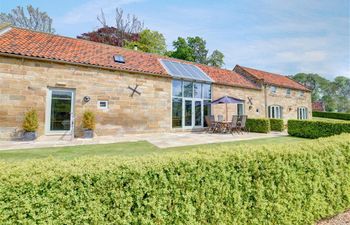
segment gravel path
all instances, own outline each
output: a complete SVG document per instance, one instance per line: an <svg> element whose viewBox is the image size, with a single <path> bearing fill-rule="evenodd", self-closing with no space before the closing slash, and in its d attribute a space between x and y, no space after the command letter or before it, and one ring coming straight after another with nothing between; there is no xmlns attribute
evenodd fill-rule
<svg viewBox="0 0 350 225"><path fill-rule="evenodd" d="M338 215L332 218L323 220L317 223L316 225L350 225L350 210L346 212Z"/></svg>

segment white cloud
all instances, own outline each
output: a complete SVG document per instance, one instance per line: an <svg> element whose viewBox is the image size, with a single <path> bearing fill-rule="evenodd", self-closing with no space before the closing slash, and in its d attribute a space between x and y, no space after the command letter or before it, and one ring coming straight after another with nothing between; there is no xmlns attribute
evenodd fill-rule
<svg viewBox="0 0 350 225"><path fill-rule="evenodd" d="M113 13L116 7L118 7L136 2L138 2L141 0L90 0L85 3L75 8L74 8L63 16L63 18L59 19L64 23L70 25L75 25L88 22L94 22L98 19L95 19L100 12L102 8L103 9L105 14L107 15Z"/></svg>

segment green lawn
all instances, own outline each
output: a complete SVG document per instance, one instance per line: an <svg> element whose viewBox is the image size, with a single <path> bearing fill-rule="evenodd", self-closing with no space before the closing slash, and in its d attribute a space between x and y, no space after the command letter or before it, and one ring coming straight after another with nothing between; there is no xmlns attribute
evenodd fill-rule
<svg viewBox="0 0 350 225"><path fill-rule="evenodd" d="M35 149L13 150L0 151L0 160L9 161L16 161L30 159L35 159L51 157L67 160L83 156L113 156L134 157L155 154L162 154L172 152L181 152L185 153L199 148L204 149L209 149L215 146L235 146L245 144L253 145L279 143L286 143L307 141L307 139L292 137L277 137L273 138L268 138L240 141L211 144L177 147L161 149L145 141L109 144L89 145L66 147L41 148Z"/></svg>
<svg viewBox="0 0 350 225"><path fill-rule="evenodd" d="M312 120L326 121L335 122L350 122L346 120L335 119L329 118L317 117L313 117Z"/></svg>

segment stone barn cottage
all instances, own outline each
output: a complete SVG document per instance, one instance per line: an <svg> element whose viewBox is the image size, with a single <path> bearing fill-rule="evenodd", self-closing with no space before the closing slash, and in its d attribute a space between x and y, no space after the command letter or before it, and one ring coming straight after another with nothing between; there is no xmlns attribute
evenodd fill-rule
<svg viewBox="0 0 350 225"><path fill-rule="evenodd" d="M0 29L0 139L14 139L21 136L24 113L31 108L37 109L39 116L39 135L81 135L81 119L85 110L95 111L97 124L95 131L97 135L113 135L125 133L156 132L167 132L201 128L205 126L204 115L225 115L223 105L209 105L211 101L226 95L244 100L242 104L229 105L229 115L244 114L251 118L261 118L306 119L311 117L311 95L307 88L285 76L236 65L233 71L166 57L73 38L39 32L3 25Z"/></svg>

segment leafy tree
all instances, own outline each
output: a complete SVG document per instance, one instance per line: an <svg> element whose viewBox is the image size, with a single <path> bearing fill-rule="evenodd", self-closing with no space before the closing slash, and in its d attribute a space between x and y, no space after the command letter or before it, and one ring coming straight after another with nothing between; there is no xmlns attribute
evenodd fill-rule
<svg viewBox="0 0 350 225"><path fill-rule="evenodd" d="M52 33L56 32L52 26L52 20L48 15L46 12L41 12L38 8L34 8L32 5L28 5L25 11L24 7L18 6L14 9L12 9L10 13L0 13L0 23L9 23L15 26L29 29L42 32Z"/></svg>
<svg viewBox="0 0 350 225"><path fill-rule="evenodd" d="M206 47L206 41L201 38L197 36L195 37L187 37L187 39L180 37L175 41L173 43L174 51L168 52L167 55L171 57L199 63L204 64L220 67L224 64L223 60L224 56L220 51L216 50L212 53L210 57L208 57L208 50Z"/></svg>
<svg viewBox="0 0 350 225"><path fill-rule="evenodd" d="M143 23L134 15L127 14L125 17L122 9L116 8L115 23L114 27L107 24L104 12L101 9L101 14L97 18L100 23L101 23L102 27L94 31L81 34L77 38L108 44L116 46L123 47L129 42L138 41L139 39L139 34L143 29Z"/></svg>
<svg viewBox="0 0 350 225"><path fill-rule="evenodd" d="M208 65L218 67L222 67L224 64L224 54L218 50L214 50L210 57L209 57L208 61Z"/></svg>
<svg viewBox="0 0 350 225"><path fill-rule="evenodd" d="M144 52L155 53L163 55L166 53L166 44L164 36L160 33L156 31L148 30L150 29L146 29L142 31L141 31L139 35L139 39L134 41L129 41L127 42L125 47L133 49L136 45L138 49Z"/></svg>
<svg viewBox="0 0 350 225"><path fill-rule="evenodd" d="M188 45L192 50L193 57L195 62L203 64L207 64L207 57L208 51L206 48L206 41L201 38L197 36L195 37L188 37L187 40Z"/></svg>
<svg viewBox="0 0 350 225"><path fill-rule="evenodd" d="M312 89L312 101L318 101L320 100L324 102L326 107L326 111L332 111L345 112L350 111L350 79L343 76L339 76L334 79L334 81L330 81L324 78L317 74L311 74L299 73L291 77L295 80L303 84Z"/></svg>
<svg viewBox="0 0 350 225"><path fill-rule="evenodd" d="M189 61L194 61L194 56L193 49L190 47L185 39L179 36L177 40L173 42L174 51L168 53L169 56L175 58L181 59Z"/></svg>
<svg viewBox="0 0 350 225"><path fill-rule="evenodd" d="M78 39L82 39L111 45L122 47L128 42L131 41L138 41L139 39L139 34L127 34L120 30L114 27L103 27L101 28L100 28L95 31L90 32L81 34L82 35L77 36Z"/></svg>

